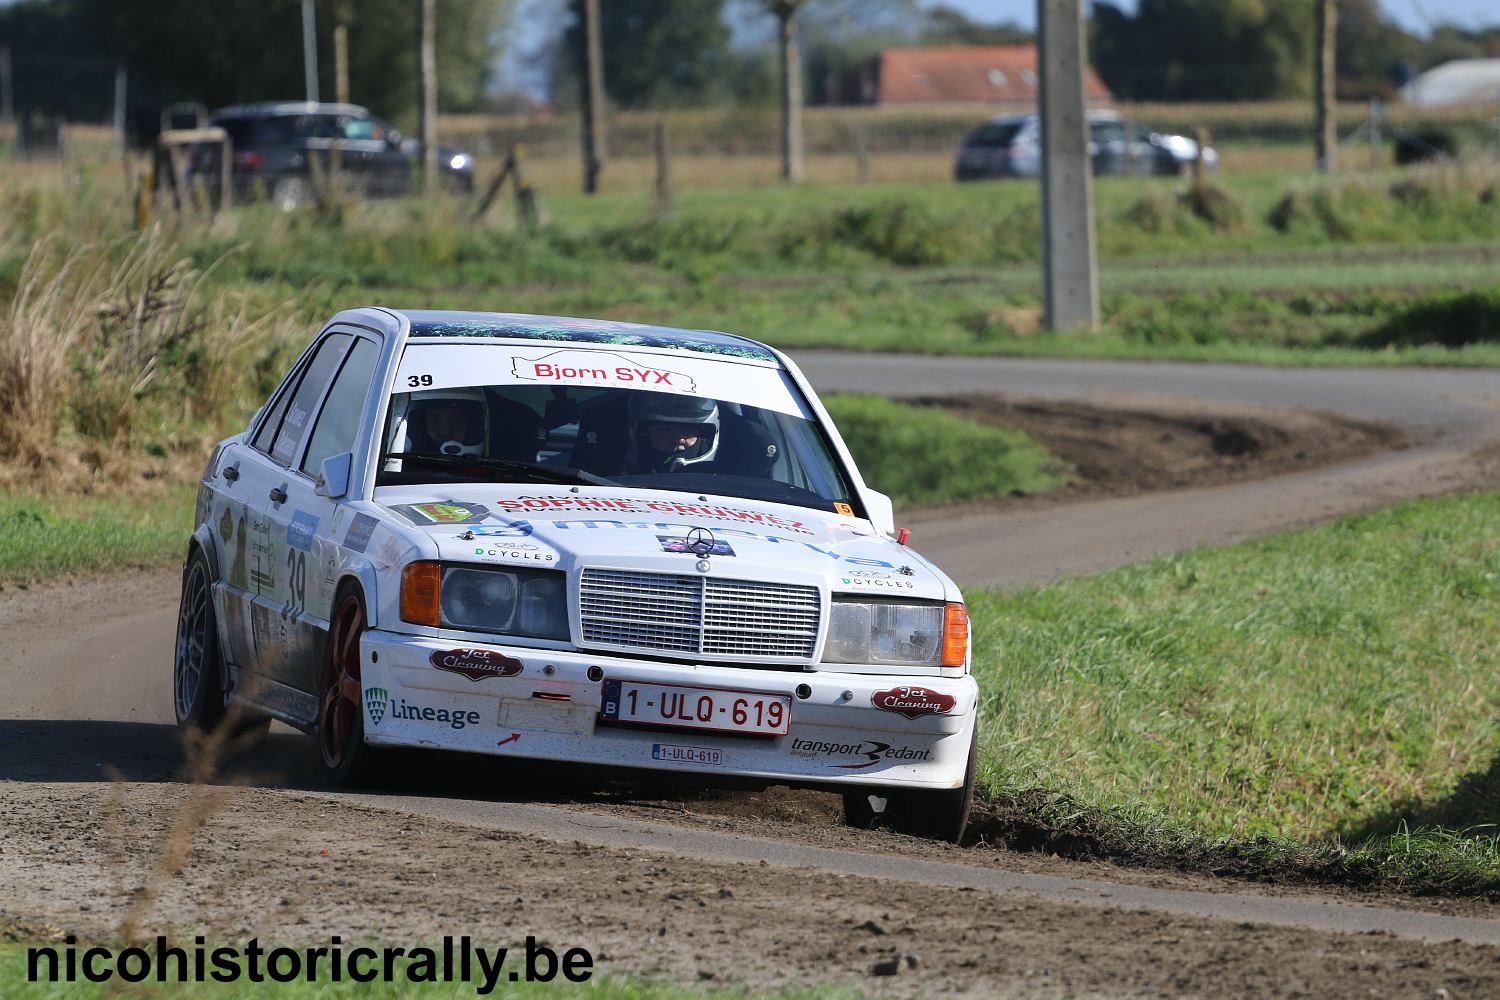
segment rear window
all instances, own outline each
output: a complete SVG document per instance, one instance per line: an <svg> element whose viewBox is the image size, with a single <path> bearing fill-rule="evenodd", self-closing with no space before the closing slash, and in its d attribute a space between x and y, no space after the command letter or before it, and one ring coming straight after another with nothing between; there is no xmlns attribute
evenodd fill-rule
<svg viewBox="0 0 1500 1000"><path fill-rule="evenodd" d="M239 149L289 144L301 139L317 136L332 136L337 124L328 116L294 114L223 119L215 123L226 130L235 148Z"/></svg>
<svg viewBox="0 0 1500 1000"><path fill-rule="evenodd" d="M969 135L965 141L965 146L972 147L997 147L1010 145L1021 130L1023 123L1009 123L999 124L993 123L984 126Z"/></svg>

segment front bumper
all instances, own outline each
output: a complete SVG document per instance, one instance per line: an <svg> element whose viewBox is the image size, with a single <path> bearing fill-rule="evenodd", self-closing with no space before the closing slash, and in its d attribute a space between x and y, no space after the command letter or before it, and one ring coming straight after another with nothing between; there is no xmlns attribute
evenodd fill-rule
<svg viewBox="0 0 1500 1000"><path fill-rule="evenodd" d="M752 778L803 785L877 785L935 789L957 788L963 784L977 701L977 686L971 677L865 675L670 663L627 657L476 643L463 646L520 661L520 670L511 677L487 672L477 679L433 667L432 655L455 649L452 641L369 629L361 640L365 738L370 744L425 747L555 761ZM690 730L624 728L598 721L603 685L609 678L785 694L792 697L789 733L774 737L751 737ZM874 696L907 684L954 699L949 711L912 717L875 706ZM692 763L663 759L662 746L718 751L690 756L719 763ZM590 667L603 672L602 680L589 680Z"/></svg>

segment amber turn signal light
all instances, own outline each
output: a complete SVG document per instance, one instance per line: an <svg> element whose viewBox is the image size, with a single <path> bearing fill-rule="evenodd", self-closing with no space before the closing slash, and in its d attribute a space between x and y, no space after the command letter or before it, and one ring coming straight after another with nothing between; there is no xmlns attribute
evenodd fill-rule
<svg viewBox="0 0 1500 1000"><path fill-rule="evenodd" d="M941 665L945 667L963 667L968 652L969 624L966 608L963 604L950 603L945 606L944 628Z"/></svg>
<svg viewBox="0 0 1500 1000"><path fill-rule="evenodd" d="M406 622L436 627L440 625L440 566L437 562L419 561L406 565L402 572L400 596L400 616Z"/></svg>

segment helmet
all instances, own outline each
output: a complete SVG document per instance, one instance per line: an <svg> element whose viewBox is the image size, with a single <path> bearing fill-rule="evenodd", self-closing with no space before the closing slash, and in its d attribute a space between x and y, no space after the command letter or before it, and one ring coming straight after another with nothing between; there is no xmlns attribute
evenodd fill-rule
<svg viewBox="0 0 1500 1000"><path fill-rule="evenodd" d="M713 460L718 447L719 407L714 399L668 393L638 392L632 395L630 406L630 432L636 467L643 471L669 471ZM695 436L697 441L681 448L675 440L664 448L662 434L671 437ZM653 445L653 428L661 431Z"/></svg>
<svg viewBox="0 0 1500 1000"><path fill-rule="evenodd" d="M453 455L481 455L485 453L487 410L483 389L465 387L418 392L410 394L406 417L409 451Z"/></svg>

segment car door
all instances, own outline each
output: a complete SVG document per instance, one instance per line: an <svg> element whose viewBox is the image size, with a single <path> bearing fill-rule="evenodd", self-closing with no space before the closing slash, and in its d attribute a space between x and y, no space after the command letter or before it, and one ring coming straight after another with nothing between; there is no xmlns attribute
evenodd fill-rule
<svg viewBox="0 0 1500 1000"><path fill-rule="evenodd" d="M348 332L333 332L322 335L307 355L299 373L260 428L250 448L243 451L240 467L240 482L246 517L245 543L247 551L246 576L250 594L246 633L248 649L242 651L241 695L290 721L309 723L316 715L316 703L309 689L296 683L296 636L287 606L286 524L289 489L316 414L354 339Z"/></svg>
<svg viewBox="0 0 1500 1000"><path fill-rule="evenodd" d="M291 459L281 489L285 499L277 503L273 498L268 513L272 543L278 550L270 592L261 596L267 605L273 606L280 625L282 680L296 690L317 694L323 646L328 627L333 595L324 584L330 561L336 562L336 546L330 537L339 501L319 493L323 460L353 451L380 349L374 336L348 330L353 339L324 395L319 400L298 454Z"/></svg>

